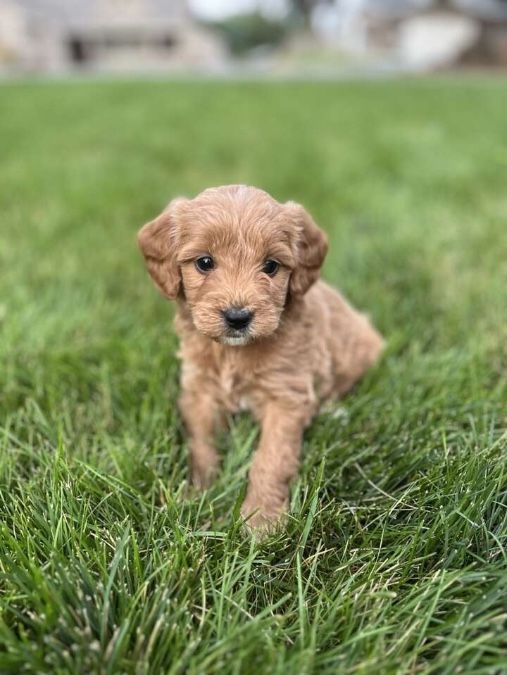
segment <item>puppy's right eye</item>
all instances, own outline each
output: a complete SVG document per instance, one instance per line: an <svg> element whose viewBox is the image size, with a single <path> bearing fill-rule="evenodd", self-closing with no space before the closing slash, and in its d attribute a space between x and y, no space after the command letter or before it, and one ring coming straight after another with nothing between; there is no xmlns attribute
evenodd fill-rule
<svg viewBox="0 0 507 675"><path fill-rule="evenodd" d="M196 268L202 273L206 273L210 271L215 267L213 259L209 256L202 256L195 261Z"/></svg>

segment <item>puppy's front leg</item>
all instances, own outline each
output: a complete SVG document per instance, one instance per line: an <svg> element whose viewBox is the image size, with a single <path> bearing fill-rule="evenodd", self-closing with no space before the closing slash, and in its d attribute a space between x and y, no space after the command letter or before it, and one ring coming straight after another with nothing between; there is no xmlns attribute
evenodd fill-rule
<svg viewBox="0 0 507 675"><path fill-rule="evenodd" d="M188 433L191 475L192 484L201 490L208 487L217 473L219 462L219 457L214 444L214 436L220 415L216 397L210 389L205 386L202 381L194 386L190 383L185 382L179 404L181 413Z"/></svg>
<svg viewBox="0 0 507 675"><path fill-rule="evenodd" d="M242 507L242 515L248 519L248 525L253 528L267 528L276 523L288 508L289 485L298 470L303 431L309 420L308 407L300 408L283 405L277 402L268 404L261 419L262 428L259 446L254 456L250 470L248 492Z"/></svg>

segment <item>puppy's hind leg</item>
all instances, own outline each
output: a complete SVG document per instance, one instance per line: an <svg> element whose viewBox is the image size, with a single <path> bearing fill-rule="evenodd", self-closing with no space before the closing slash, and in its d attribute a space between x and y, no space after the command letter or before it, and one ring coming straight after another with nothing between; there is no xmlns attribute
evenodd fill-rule
<svg viewBox="0 0 507 675"><path fill-rule="evenodd" d="M355 313L353 325L349 327L349 334L340 340L333 346L336 369L334 394L339 398L346 394L365 374L378 360L384 348L384 340L365 316Z"/></svg>

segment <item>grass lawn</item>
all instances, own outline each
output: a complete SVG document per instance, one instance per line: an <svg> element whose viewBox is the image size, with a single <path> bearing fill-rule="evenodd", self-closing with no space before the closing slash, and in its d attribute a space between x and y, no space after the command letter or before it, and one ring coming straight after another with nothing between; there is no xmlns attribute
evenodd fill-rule
<svg viewBox="0 0 507 675"><path fill-rule="evenodd" d="M0 98L0 673L77 673L293 674L306 673L507 673L507 89L503 80L443 80L378 83L90 83L2 86ZM306 435L301 476L293 488L292 517L286 530L257 543L243 533L238 513L257 430L247 417L238 419L221 442L225 467L216 485L201 498L188 495L185 440L176 406L179 368L171 325L172 307L156 292L144 270L134 239L140 225L155 215L171 197L234 181L266 187L276 198L301 200L329 234L331 247L323 275L371 315L390 343L383 362L346 400L339 415L321 414Z"/></svg>

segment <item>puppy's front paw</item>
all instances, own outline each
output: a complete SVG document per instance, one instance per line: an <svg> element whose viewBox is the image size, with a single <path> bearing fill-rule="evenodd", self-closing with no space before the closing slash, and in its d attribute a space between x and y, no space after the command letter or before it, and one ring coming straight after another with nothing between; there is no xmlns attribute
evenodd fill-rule
<svg viewBox="0 0 507 675"><path fill-rule="evenodd" d="M264 500L247 496L241 508L241 514L245 521L247 528L254 532L262 534L271 532L283 525L288 509L288 502L286 501L275 503L271 503Z"/></svg>
<svg viewBox="0 0 507 675"><path fill-rule="evenodd" d="M214 481L219 469L219 457L215 449L211 446L207 444L200 444L196 443L191 446L190 453L190 467L191 483L194 488L201 491L208 489Z"/></svg>
<svg viewBox="0 0 507 675"><path fill-rule="evenodd" d="M191 472L191 483L192 487L199 491L206 491L213 483L217 473L216 467L197 467L193 466Z"/></svg>

